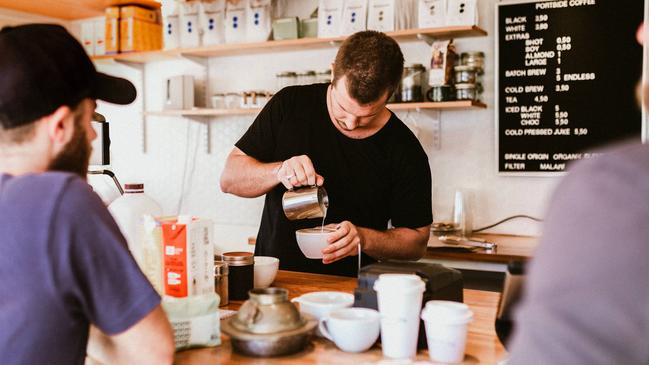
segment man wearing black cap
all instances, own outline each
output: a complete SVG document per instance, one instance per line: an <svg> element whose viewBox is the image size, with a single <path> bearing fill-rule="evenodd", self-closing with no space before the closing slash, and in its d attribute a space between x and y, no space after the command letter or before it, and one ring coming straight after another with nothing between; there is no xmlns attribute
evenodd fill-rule
<svg viewBox="0 0 649 365"><path fill-rule="evenodd" d="M83 364L87 355L104 363L163 364L172 362L174 345L170 326L160 306L160 298L136 265L117 226L100 200L85 181L92 141L96 135L90 124L97 99L118 104L131 104L137 93L129 81L98 73L81 46L64 28L54 25L35 24L0 30L0 251L0 360L4 364Z"/></svg>

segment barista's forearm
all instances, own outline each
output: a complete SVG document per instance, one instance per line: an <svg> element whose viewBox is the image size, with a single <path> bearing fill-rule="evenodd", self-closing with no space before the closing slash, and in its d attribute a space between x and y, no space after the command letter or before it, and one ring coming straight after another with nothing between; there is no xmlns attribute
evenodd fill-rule
<svg viewBox="0 0 649 365"><path fill-rule="evenodd" d="M281 165L281 162L269 163L262 163L251 157L244 154L237 154L234 150L227 158L226 165L221 177L220 183L222 191L226 193L230 193L242 197L257 197L265 194L279 184L277 177L277 171Z"/></svg>
<svg viewBox="0 0 649 365"><path fill-rule="evenodd" d="M422 258L425 253L429 237L430 225L416 229L404 228L396 228L383 231L375 230L361 227L357 227L362 238L362 242L363 252L376 259L386 259L417 260Z"/></svg>

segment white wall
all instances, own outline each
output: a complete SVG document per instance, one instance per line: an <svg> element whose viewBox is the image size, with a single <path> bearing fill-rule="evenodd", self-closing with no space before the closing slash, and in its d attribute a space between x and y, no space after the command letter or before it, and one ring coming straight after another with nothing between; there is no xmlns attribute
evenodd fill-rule
<svg viewBox="0 0 649 365"><path fill-rule="evenodd" d="M217 229L217 245L219 250L246 249L247 237L256 235L264 199L245 199L223 194L219 188L219 178L228 152L253 120L255 116L223 117L194 120L171 117L148 117L144 124L141 110L160 110L162 106L162 88L165 77L187 73L204 80L205 68L188 60L174 60L147 64L142 70L119 64L98 64L99 70L128 78L134 82L140 93L136 102L129 106L116 106L100 103L99 110L107 116L111 124L113 168L122 182L141 181L145 183L147 193L162 204L165 214L189 213L214 219ZM450 217L454 191L459 188L467 189L474 194L474 226L483 226L514 214L543 215L547 199L557 181L553 178L500 177L496 173L494 107L494 7L497 0L479 0L481 26L489 32L489 37L456 39L457 51L481 50L486 54L485 92L483 98L489 107L483 110L400 112L400 116L418 128L420 139L428 155L433 175L433 207L436 220ZM209 60L209 92L274 89L276 72L284 70L326 69L335 56L336 49L328 48L314 51L282 52L215 58ZM402 42L406 63L429 63L429 48L423 41ZM538 234L539 224L519 219L491 231L516 234ZM294 1L288 1L291 13L304 17L312 11L318 1ZM433 147L433 120L441 119L441 149ZM205 150L206 123L210 123L212 152L208 155ZM142 151L146 142L146 154Z"/></svg>

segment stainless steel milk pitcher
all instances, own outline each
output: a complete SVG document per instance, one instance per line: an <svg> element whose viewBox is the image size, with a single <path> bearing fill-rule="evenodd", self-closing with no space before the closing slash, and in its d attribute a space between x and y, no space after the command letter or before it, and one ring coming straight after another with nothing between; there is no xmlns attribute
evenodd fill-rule
<svg viewBox="0 0 649 365"><path fill-rule="evenodd" d="M312 218L321 218L325 216L329 203L327 193L323 186L312 186L295 189L290 189L284 193L282 201L283 209L286 216L289 220L296 220Z"/></svg>

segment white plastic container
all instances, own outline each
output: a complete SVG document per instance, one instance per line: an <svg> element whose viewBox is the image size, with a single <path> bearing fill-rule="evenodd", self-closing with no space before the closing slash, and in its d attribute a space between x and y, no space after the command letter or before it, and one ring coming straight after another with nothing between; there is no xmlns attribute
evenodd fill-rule
<svg viewBox="0 0 649 365"><path fill-rule="evenodd" d="M161 216L162 210L160 206L155 200L144 194L144 184L125 184L124 189L124 194L107 207L127 240L128 246L132 254L140 266L143 267L142 263L144 228L144 215Z"/></svg>

